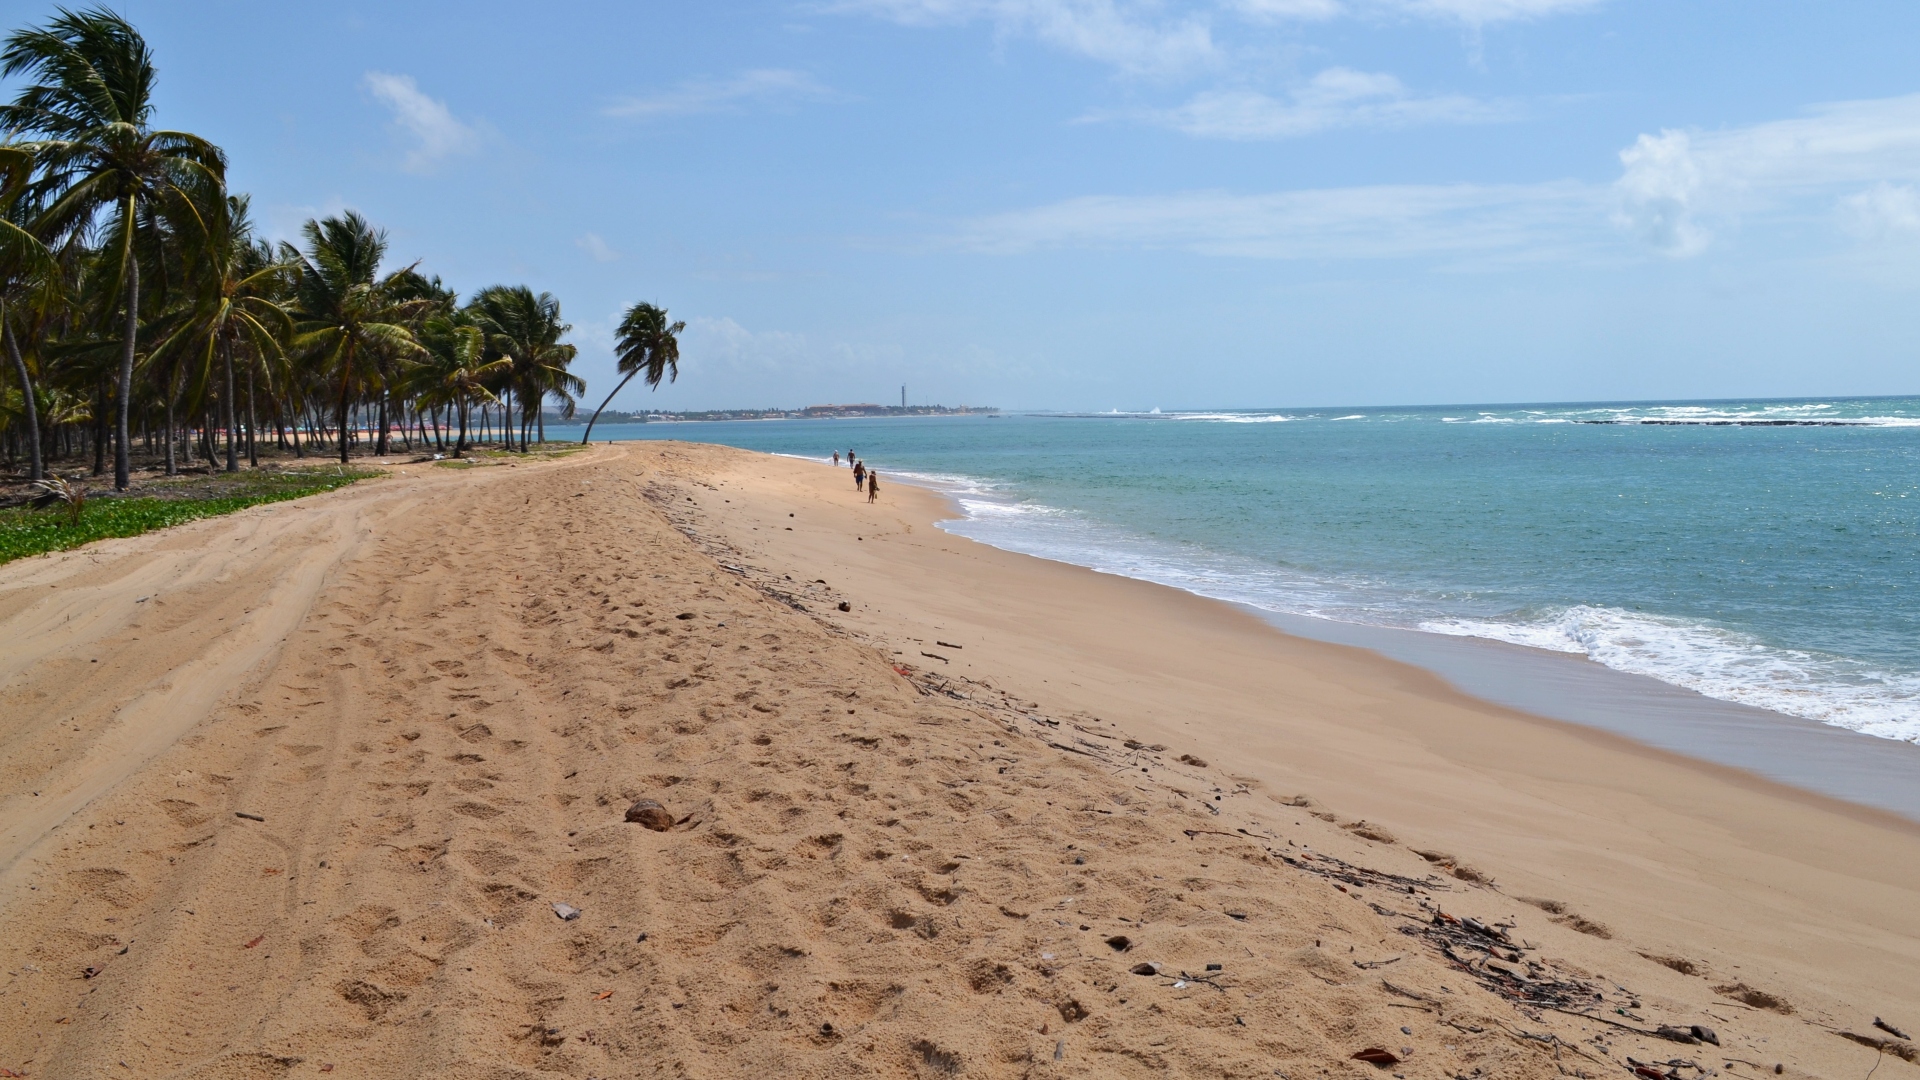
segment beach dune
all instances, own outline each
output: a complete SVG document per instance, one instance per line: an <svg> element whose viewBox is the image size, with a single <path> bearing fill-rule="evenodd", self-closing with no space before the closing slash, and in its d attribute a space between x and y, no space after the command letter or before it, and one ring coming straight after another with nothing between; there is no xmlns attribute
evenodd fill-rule
<svg viewBox="0 0 1920 1080"><path fill-rule="evenodd" d="M938 531L942 499L888 479L871 506L831 467L715 447L651 442L599 447L551 462L458 471L413 466L339 492L0 568L0 1069L42 1077L1201 1076L1603 1077L1646 1066L1659 1075L1919 1076L1907 1034L1920 1026L1920 830L1913 823L1476 701L1421 672L1360 651L1291 638L1234 609L1163 588L986 548Z"/></svg>

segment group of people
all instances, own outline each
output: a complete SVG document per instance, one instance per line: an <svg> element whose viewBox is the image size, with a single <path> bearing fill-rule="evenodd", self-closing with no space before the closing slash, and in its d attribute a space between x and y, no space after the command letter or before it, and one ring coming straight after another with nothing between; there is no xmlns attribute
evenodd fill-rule
<svg viewBox="0 0 1920 1080"><path fill-rule="evenodd" d="M858 460L853 450L849 449L846 455L846 461L852 467L856 491L865 490L868 503L877 502L878 488L877 471L868 469L864 462ZM836 468L841 462L841 455L837 451L832 454Z"/></svg>

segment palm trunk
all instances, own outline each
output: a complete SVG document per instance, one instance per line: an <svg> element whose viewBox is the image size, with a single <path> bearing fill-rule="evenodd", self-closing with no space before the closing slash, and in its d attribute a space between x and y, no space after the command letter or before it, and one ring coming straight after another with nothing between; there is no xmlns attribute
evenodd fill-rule
<svg viewBox="0 0 1920 1080"><path fill-rule="evenodd" d="M128 439L133 370L137 340L140 283L138 265L133 251L134 201L130 195L126 205L125 226L127 233L124 269L126 284L126 315L125 334L118 381L119 400L116 414L115 477L115 490L124 491L130 486L130 459Z"/></svg>
<svg viewBox="0 0 1920 1080"><path fill-rule="evenodd" d="M352 345L350 341L346 346L346 354L343 358L343 368L338 409L340 463L344 466L350 463L347 427L349 420L349 394L352 362Z"/></svg>
<svg viewBox="0 0 1920 1080"><path fill-rule="evenodd" d="M226 435L225 471L231 474L238 471L237 427L234 408L235 392L231 341L222 341L222 349L225 383L225 393L223 397L223 406Z"/></svg>
<svg viewBox="0 0 1920 1080"><path fill-rule="evenodd" d="M377 420L379 431L377 436L375 453L380 456L386 456L390 451L389 433L390 429L389 412L389 395L383 385L377 409ZM384 373L382 377L384 383Z"/></svg>
<svg viewBox="0 0 1920 1080"><path fill-rule="evenodd" d="M37 405L30 376L12 331L10 322L6 320L4 306L0 306L0 334L4 334L6 348L21 384L27 425L27 439L30 448L29 481L38 481L44 478L44 473Z"/></svg>
<svg viewBox="0 0 1920 1080"><path fill-rule="evenodd" d="M249 465L254 468L258 467L256 430L257 424L255 403L254 366L250 362L247 373L248 397L247 424L246 428Z"/></svg>
<svg viewBox="0 0 1920 1080"><path fill-rule="evenodd" d="M616 395L630 382L633 377L639 373L639 368L625 377L608 396L600 407L596 409L588 425L581 445L587 445L590 439L592 429L598 417Z"/></svg>
<svg viewBox="0 0 1920 1080"><path fill-rule="evenodd" d="M166 476L171 477L178 475L176 448L178 441L178 428L176 416L175 400L178 383L178 367L168 381L165 396L164 467Z"/></svg>
<svg viewBox="0 0 1920 1080"><path fill-rule="evenodd" d="M458 404L459 418L459 432L454 451L454 458L461 458L466 450L467 440L468 405L463 394Z"/></svg>
<svg viewBox="0 0 1920 1080"><path fill-rule="evenodd" d="M96 383L96 403L93 420L92 443L93 460L92 475L97 477L106 474L105 455L109 439L108 398L108 383L103 375Z"/></svg>

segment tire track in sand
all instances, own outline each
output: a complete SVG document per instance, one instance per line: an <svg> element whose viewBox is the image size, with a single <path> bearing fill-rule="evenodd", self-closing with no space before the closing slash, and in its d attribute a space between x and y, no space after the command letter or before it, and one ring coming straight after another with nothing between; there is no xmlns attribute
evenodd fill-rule
<svg viewBox="0 0 1920 1080"><path fill-rule="evenodd" d="M57 653L122 654L139 603L162 586L191 606L186 626L138 668L132 688L114 696L84 749L63 757L0 801L0 904L13 895L35 863L34 854L76 813L123 782L204 719L221 697L277 651L305 616L336 567L366 541L374 518L417 502L419 481L400 487L364 486L189 525L157 535L107 542L71 554L49 566L26 560L0 570L0 591L55 588L59 599L27 603L0 623L0 636L24 643L0 672L6 683L33 682L33 664ZM0 735L6 741L52 719L22 710ZM195 592L214 592L212 602L194 603Z"/></svg>

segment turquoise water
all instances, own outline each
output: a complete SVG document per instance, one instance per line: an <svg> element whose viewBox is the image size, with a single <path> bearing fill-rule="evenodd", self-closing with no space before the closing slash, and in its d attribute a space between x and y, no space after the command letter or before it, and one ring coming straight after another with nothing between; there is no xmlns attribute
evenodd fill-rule
<svg viewBox="0 0 1920 1080"><path fill-rule="evenodd" d="M1498 640L1570 653L1717 697L1894 739L1920 739L1920 398L1890 399L1060 415L634 425L595 431L610 438L681 438L819 459L852 448L879 470L946 488L967 511L947 529L1001 547L1150 580L1276 612Z"/></svg>

